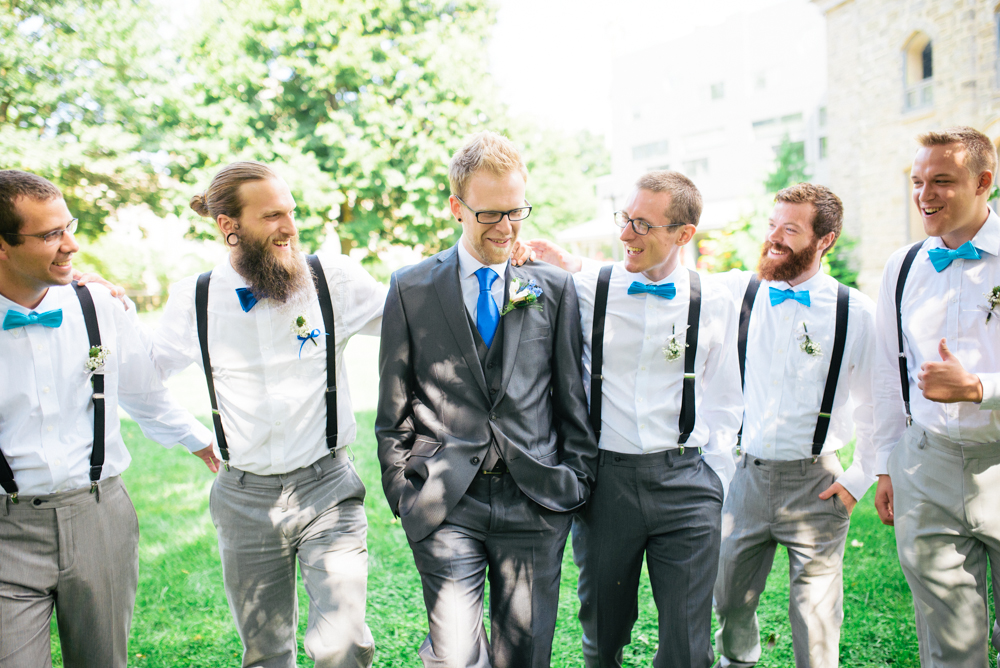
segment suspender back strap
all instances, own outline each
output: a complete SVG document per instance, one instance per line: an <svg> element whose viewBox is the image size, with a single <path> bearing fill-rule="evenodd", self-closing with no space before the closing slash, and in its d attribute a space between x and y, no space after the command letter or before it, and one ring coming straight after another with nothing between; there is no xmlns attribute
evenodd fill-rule
<svg viewBox="0 0 1000 668"><path fill-rule="evenodd" d="M92 493L97 492L97 484L100 479L105 459L105 421L106 417L104 387L105 378L103 372L96 372L92 375L94 415L94 432L89 475ZM101 340L95 305L92 296L87 288L80 285L74 281L73 285L82 309L90 346L92 348L101 346Z"/></svg>
<svg viewBox="0 0 1000 668"><path fill-rule="evenodd" d="M327 422L326 427L326 442L331 453L335 458L338 437L337 393L336 380L336 347L335 320L329 286L320 262L316 255L307 255L307 261L312 270L314 283L316 288L325 328L327 334L326 347L327 366L326 403Z"/></svg>
<svg viewBox="0 0 1000 668"><path fill-rule="evenodd" d="M742 303L739 319L738 352L741 380L741 387L745 387L745 367L749 325L751 315L756 295L761 283L760 278L755 274L753 274L746 289Z"/></svg>
<svg viewBox="0 0 1000 668"><path fill-rule="evenodd" d="M904 349L904 341L901 316L902 299L905 286L905 282L913 262L924 242L920 241L910 246L901 265L896 284L895 297L898 346L898 361L902 396L903 400L907 426L912 425L912 417L910 407L910 401L907 362Z"/></svg>
<svg viewBox="0 0 1000 668"><path fill-rule="evenodd" d="M849 288L842 284L838 284L834 341L830 364L813 441L812 452L813 457L819 456L824 445L829 427L836 390L843 359L848 325L849 307Z"/></svg>
<svg viewBox="0 0 1000 668"><path fill-rule="evenodd" d="M203 364L208 390L216 439L224 466L229 470L229 452L219 410L208 346L208 321L207 312L209 287L212 271L199 275L196 284L195 301L197 329Z"/></svg>
<svg viewBox="0 0 1000 668"><path fill-rule="evenodd" d="M681 411L679 421L680 436L677 443L683 447L695 427L696 408L695 403L695 359L697 351L700 313L701 305L701 285L699 276L694 270L689 270L690 280L690 293L688 319L685 341L684 377L683 382Z"/></svg>
<svg viewBox="0 0 1000 668"><path fill-rule="evenodd" d="M602 267L599 273L596 290L592 334L590 392L590 421L597 441L600 441L601 424L603 345L606 311L610 279L612 273L613 265L607 265Z"/></svg>

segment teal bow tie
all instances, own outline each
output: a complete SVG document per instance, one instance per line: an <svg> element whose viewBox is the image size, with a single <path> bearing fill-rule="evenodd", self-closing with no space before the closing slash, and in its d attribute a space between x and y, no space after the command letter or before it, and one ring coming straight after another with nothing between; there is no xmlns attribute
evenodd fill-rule
<svg viewBox="0 0 1000 668"><path fill-rule="evenodd" d="M675 283L669 283L661 285L649 285L634 281L628 288L628 295L643 294L651 294L662 298L673 299L676 295Z"/></svg>
<svg viewBox="0 0 1000 668"><path fill-rule="evenodd" d="M244 312L248 312L255 306L258 301L257 297L247 288L235 288L242 308Z"/></svg>
<svg viewBox="0 0 1000 668"><path fill-rule="evenodd" d="M967 241L956 249L952 250L944 248L937 248L928 250L929 259L937 272L940 272L947 268L956 259L963 259L980 260L981 256L978 249L973 245L971 241Z"/></svg>
<svg viewBox="0 0 1000 668"><path fill-rule="evenodd" d="M51 328L58 328L62 323L63 318L61 309L56 309L40 314L34 311L25 314L12 310L8 310L3 322L2 328L6 331L12 329L36 324Z"/></svg>
<svg viewBox="0 0 1000 668"><path fill-rule="evenodd" d="M771 305L774 306L782 303L788 299L792 299L808 307L812 306L808 290L796 291L789 289L783 291L773 287L769 287L769 293Z"/></svg>

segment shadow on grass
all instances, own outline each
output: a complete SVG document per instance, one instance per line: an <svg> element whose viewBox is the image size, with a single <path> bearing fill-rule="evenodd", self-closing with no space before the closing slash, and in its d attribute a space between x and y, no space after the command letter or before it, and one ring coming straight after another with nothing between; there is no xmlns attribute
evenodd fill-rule
<svg viewBox="0 0 1000 668"><path fill-rule="evenodd" d="M129 647L129 666L164 668L211 668L240 665L241 647L225 598L215 532L208 511L208 496L213 477L200 461L178 446L169 451L144 439L135 423L124 421L122 429L135 461L123 477L137 510L141 530L139 588ZM845 619L841 642L841 663L845 666L919 666L911 598L896 558L893 532L879 523L870 492L858 505L853 515L845 558ZM365 506L369 524L368 622L376 642L375 666L396 668L421 665L416 652L427 631L420 581L402 529L389 510L382 493L373 429L374 412L358 413L358 441L352 446L357 469L368 490ZM788 564L786 552L779 549L759 609L762 636L776 635L775 647L764 650L759 666L776 668L794 665L788 615ZM569 545L565 553L552 665L559 668L582 666L576 592L577 573ZM640 582L640 613L624 658L624 666L650 666L657 645L657 620L646 572ZM299 584L299 666L313 666L301 647L308 611L308 599ZM53 624L54 665L62 666Z"/></svg>

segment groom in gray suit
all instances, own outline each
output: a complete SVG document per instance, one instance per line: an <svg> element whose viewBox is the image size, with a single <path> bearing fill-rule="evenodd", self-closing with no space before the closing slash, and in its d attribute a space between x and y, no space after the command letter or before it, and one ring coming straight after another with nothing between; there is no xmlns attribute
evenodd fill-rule
<svg viewBox="0 0 1000 668"><path fill-rule="evenodd" d="M598 450L588 421L581 375L581 334L576 292L570 274L543 263L512 269L508 258L521 224L532 209L524 198L527 172L519 153L508 139L487 131L472 137L450 162L451 210L464 229L458 245L393 275L384 313L380 359L380 394L376 430L384 491L391 508L401 519L421 577L430 631L419 652L426 667L548 667L556 618L562 555L573 512L588 500ZM483 625L483 599L487 569L491 586L489 643Z"/></svg>

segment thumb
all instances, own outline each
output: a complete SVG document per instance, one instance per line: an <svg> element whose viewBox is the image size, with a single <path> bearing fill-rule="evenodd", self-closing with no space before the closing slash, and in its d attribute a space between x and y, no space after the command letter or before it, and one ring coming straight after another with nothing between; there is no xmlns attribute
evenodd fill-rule
<svg viewBox="0 0 1000 668"><path fill-rule="evenodd" d="M945 338L942 338L939 344L939 353L943 361L949 361L955 358L954 357L947 345Z"/></svg>
<svg viewBox="0 0 1000 668"><path fill-rule="evenodd" d="M821 500L826 500L832 497L837 491L836 487L836 483L834 483L825 490L818 495Z"/></svg>

